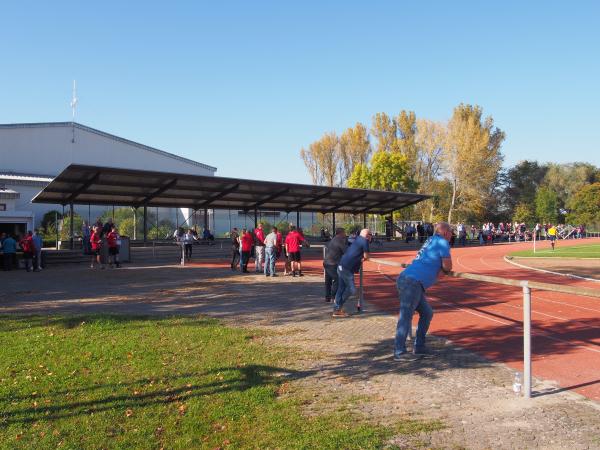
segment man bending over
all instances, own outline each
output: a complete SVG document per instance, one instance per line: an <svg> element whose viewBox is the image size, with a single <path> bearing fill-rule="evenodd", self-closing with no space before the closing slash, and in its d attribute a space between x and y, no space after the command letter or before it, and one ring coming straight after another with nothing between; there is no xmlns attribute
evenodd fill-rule
<svg viewBox="0 0 600 450"><path fill-rule="evenodd" d="M395 340L394 359L398 361L407 360L414 360L429 353L425 345L426 335L433 315L433 311L425 296L425 290L434 284L441 269L446 273L452 270L452 263L449 242L452 236L452 231L448 223L442 222L436 225L434 234L422 246L413 262L401 273L397 280L397 288L400 300L400 313ZM408 353L406 347L406 339L412 323L412 319L415 309L419 314L419 320L412 354Z"/></svg>

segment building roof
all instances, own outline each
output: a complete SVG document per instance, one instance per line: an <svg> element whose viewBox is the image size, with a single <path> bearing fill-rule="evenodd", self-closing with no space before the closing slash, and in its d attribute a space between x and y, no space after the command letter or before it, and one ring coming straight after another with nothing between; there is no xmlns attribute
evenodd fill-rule
<svg viewBox="0 0 600 450"><path fill-rule="evenodd" d="M303 211L327 213L334 212L358 214L363 213L385 214L425 200L430 196L420 194L321 186L209 176L79 165L70 165L33 199L33 203L108 205L166 207L177 207L197 209L222 209L286 211Z"/></svg>
<svg viewBox="0 0 600 450"><path fill-rule="evenodd" d="M31 182L48 183L52 181L54 177L53 176L45 175L25 174L13 172L0 172L0 181L8 180L9 181L22 181Z"/></svg>
<svg viewBox="0 0 600 450"><path fill-rule="evenodd" d="M68 127L74 126L75 128L99 135L109 139L124 143L155 153L171 158L215 172L218 168L208 165L186 158L149 146L133 141L108 133L74 122L46 122L44 123L27 123L5 124L0 124L0 129L35 128Z"/></svg>

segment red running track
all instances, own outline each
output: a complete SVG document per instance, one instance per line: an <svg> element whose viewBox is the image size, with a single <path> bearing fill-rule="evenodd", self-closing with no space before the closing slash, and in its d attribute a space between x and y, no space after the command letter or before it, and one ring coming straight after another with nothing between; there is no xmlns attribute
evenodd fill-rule
<svg viewBox="0 0 600 450"><path fill-rule="evenodd" d="M523 347L522 340L522 289L512 287L443 276L427 293L435 313L430 330L432 334L445 337L460 346L476 352L491 360L503 363L517 370L522 370ZM532 360L534 376L557 382L561 388L576 391L589 398L600 401L600 299L545 291L532 290ZM600 282L574 280L570 278L519 268L503 260L508 252L531 247L531 243L479 247L457 248L452 249L454 270L502 277L600 289ZM365 266L365 300L379 308L397 314L398 303L395 285L398 269L367 262ZM409 263L415 255L415 250L376 255L380 258ZM560 246L580 245L582 241L559 241ZM585 243L599 243L600 239L586 239Z"/></svg>
<svg viewBox="0 0 600 450"><path fill-rule="evenodd" d="M475 352L492 361L503 363L516 370L522 370L523 349L522 336L522 289L512 287L442 276L436 285L429 289L427 295L434 310L430 333L447 338L457 345ZM552 292L532 290L532 353L533 375L543 379L556 381L562 389L574 391L600 402L600 299ZM582 281L517 267L504 261L504 255L516 250L530 248L531 242L480 247L454 248L452 252L454 270L502 277L600 289L600 282ZM396 315L399 305L394 282L400 269L368 262L364 265L365 298L369 305ZM377 258L410 263L417 250L407 250L398 252L378 253ZM321 259L308 259L303 261L304 272L314 274L322 273ZM558 241L560 246L580 245L582 241ZM600 243L600 239L585 239L584 243ZM211 265L221 266L227 262L215 261ZM415 316L415 326L419 316Z"/></svg>

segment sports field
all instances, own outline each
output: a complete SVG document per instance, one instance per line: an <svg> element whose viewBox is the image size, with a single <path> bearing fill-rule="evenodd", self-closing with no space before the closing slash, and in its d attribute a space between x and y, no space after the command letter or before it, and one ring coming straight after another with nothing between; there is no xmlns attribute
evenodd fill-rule
<svg viewBox="0 0 600 450"><path fill-rule="evenodd" d="M549 241L541 241L537 243L536 253L534 253L532 248L528 250L522 250L510 253L510 256L522 257L557 258L600 258L600 244L587 244L571 246L561 246L562 242L558 241L554 250L551 249Z"/></svg>

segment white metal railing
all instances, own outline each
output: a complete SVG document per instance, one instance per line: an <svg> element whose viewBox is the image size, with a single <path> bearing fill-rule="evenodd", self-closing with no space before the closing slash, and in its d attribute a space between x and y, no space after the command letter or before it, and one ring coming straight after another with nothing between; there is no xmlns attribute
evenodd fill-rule
<svg viewBox="0 0 600 450"><path fill-rule="evenodd" d="M532 391L531 335L531 290L534 289L600 298L600 290L587 288L567 286L524 280L515 280L486 275L475 274L462 272L448 272L447 275L452 277L498 284L522 288L523 296L523 333L524 367L523 371L524 377L524 396L530 399ZM407 268L409 264L392 261L376 258L371 258L367 261L377 264L402 268ZM362 265L359 276L359 291L357 308L360 310L363 300L363 285L364 285Z"/></svg>

